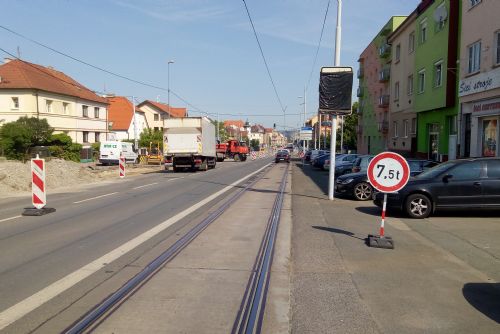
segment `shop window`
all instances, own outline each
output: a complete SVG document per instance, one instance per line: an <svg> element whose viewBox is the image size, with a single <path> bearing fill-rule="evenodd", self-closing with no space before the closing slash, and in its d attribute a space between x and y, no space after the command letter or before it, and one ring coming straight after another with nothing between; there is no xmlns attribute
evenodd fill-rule
<svg viewBox="0 0 500 334"><path fill-rule="evenodd" d="M481 42L479 41L468 47L468 73L474 73L479 71L480 69L481 47Z"/></svg>
<svg viewBox="0 0 500 334"><path fill-rule="evenodd" d="M482 136L482 156L487 157L492 157L496 156L497 147L498 133L498 119L483 119Z"/></svg>

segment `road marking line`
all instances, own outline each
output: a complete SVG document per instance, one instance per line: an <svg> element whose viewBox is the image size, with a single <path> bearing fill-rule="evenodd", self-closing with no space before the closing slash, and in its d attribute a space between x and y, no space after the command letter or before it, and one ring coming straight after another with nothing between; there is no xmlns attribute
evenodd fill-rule
<svg viewBox="0 0 500 334"><path fill-rule="evenodd" d="M0 222L8 221L14 219L22 217L21 215L17 215L19 216L8 217L10 218L1 219Z"/></svg>
<svg viewBox="0 0 500 334"><path fill-rule="evenodd" d="M115 192L107 194L106 194L94 197L79 201L74 202L72 203L77 204L92 200L104 197L113 195L118 193L119 192Z"/></svg>
<svg viewBox="0 0 500 334"><path fill-rule="evenodd" d="M132 189L138 189L149 186L154 185L159 183L157 182L152 183L148 184L135 187Z"/></svg>
<svg viewBox="0 0 500 334"><path fill-rule="evenodd" d="M237 185L263 170L271 164L271 162L259 169L236 181L192 206L179 213L147 231L132 239L97 259L64 277L0 313L0 331L53 298L72 287L81 281L104 267L158 234L177 222L216 198L235 187Z"/></svg>

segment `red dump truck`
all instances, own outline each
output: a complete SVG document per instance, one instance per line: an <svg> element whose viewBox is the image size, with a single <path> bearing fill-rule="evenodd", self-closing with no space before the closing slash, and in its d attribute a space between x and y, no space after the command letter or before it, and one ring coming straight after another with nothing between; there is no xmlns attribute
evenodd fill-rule
<svg viewBox="0 0 500 334"><path fill-rule="evenodd" d="M237 140L229 140L224 143L217 143L216 148L217 161L221 162L227 158L231 158L237 161L245 161L249 153L249 148L247 147L245 142L241 142Z"/></svg>

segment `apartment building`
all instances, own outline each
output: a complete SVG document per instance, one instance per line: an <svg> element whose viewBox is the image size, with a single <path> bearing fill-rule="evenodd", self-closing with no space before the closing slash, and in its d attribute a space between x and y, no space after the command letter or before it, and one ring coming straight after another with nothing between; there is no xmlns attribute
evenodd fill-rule
<svg viewBox="0 0 500 334"><path fill-rule="evenodd" d="M54 133L64 133L70 136L74 142L84 145L108 139L108 122L107 101L65 74L50 67L46 67L17 59L6 59L4 64L0 65L0 124L14 121L23 116L46 119L50 126L54 128Z"/></svg>
<svg viewBox="0 0 500 334"><path fill-rule="evenodd" d="M454 0L423 0L416 9L417 13L415 21L415 67L414 78L415 82L414 93L414 109L417 114L417 155L422 158L426 158L438 161L443 161L457 158L458 130L457 120L458 108L457 83L457 60L459 45L460 13L460 1Z"/></svg>
<svg viewBox="0 0 500 334"><path fill-rule="evenodd" d="M388 38L388 42L392 47L392 55L390 65L390 83L391 95L389 108L390 112L390 117L388 145L388 149L408 157L412 157L416 155L417 147L416 130L417 126L416 118L416 114L414 110L414 97L415 93L414 88L415 77L414 73L415 67L415 27L416 11L413 11L404 21Z"/></svg>
<svg viewBox="0 0 500 334"><path fill-rule="evenodd" d="M460 142L460 154L465 157L500 156L500 149L498 144L500 140L499 124L500 120L500 21L497 17L500 13L500 1L492 0L462 0L461 16L463 28L461 32L459 67L460 67L460 78L458 90L461 111Z"/></svg>
<svg viewBox="0 0 500 334"><path fill-rule="evenodd" d="M146 122L151 129L156 130L163 131L163 120L167 118L174 117L187 117L187 109L183 108L173 107L163 103L146 100L137 105L137 109L143 112L145 116Z"/></svg>
<svg viewBox="0 0 500 334"><path fill-rule="evenodd" d="M358 152L362 154L372 154L387 150L388 146L389 130L390 83L391 71L391 46L388 41L388 37L406 18L406 16L393 16L384 26L362 53L358 61L359 63L358 77L359 81L358 94L359 101L358 142Z"/></svg>

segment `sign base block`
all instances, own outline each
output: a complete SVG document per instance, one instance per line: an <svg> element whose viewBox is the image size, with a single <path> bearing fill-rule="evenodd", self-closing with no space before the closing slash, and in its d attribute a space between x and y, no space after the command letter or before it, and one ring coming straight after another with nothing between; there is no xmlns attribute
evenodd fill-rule
<svg viewBox="0 0 500 334"><path fill-rule="evenodd" d="M367 242L368 246L371 247L377 248L394 249L394 242L392 238L388 236L382 236L384 237L378 236L368 235Z"/></svg>
<svg viewBox="0 0 500 334"><path fill-rule="evenodd" d="M41 209L33 208L25 208L22 214L22 216L40 216L55 212L56 210L55 208L51 208L45 207Z"/></svg>

